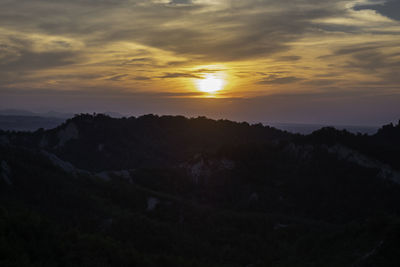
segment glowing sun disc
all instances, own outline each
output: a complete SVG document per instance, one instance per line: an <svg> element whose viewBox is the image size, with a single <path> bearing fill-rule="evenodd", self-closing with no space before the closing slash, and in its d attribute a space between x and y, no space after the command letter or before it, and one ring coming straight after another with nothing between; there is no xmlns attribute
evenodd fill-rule
<svg viewBox="0 0 400 267"><path fill-rule="evenodd" d="M208 93L214 93L221 90L223 87L225 82L222 78L218 77L214 74L207 74L203 79L199 79L197 82L197 86L200 91Z"/></svg>

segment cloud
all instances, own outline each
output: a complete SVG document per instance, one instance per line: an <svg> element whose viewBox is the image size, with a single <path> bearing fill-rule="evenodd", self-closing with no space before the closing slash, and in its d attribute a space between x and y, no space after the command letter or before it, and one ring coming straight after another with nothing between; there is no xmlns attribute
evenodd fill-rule
<svg viewBox="0 0 400 267"><path fill-rule="evenodd" d="M21 50L23 51L17 51L20 53L16 57L9 60L5 62L0 62L0 71L21 71L38 70L74 64L76 61L75 59L78 54L73 52L66 51L60 52L39 52L27 51Z"/></svg>
<svg viewBox="0 0 400 267"><path fill-rule="evenodd" d="M172 0L168 3L174 5L185 5L192 4L192 1L190 0Z"/></svg>
<svg viewBox="0 0 400 267"><path fill-rule="evenodd" d="M304 80L303 79L303 78L296 77L292 76L287 76L289 77L276 77L278 78L273 77L269 77L262 80L257 83L261 84L289 84Z"/></svg>
<svg viewBox="0 0 400 267"><path fill-rule="evenodd" d="M255 0L242 1L232 0L220 0L212 1L198 0L194 1L184 0L161 1L127 0L104 0L100 1L88 0L57 1L41 0L35 1L19 0L0 4L0 24L14 30L37 32L50 35L68 35L83 41L88 48L119 42L129 42L166 51L200 61L214 61L227 62L260 58L289 50L293 42L315 27L315 20L327 18L343 13L339 0L326 1L307 0L277 1L267 0L263 1ZM300 61L301 55L281 56L277 61ZM153 63L150 61L142 61L138 59L124 64L142 64ZM169 61L173 64L180 61Z"/></svg>
<svg viewBox="0 0 400 267"><path fill-rule="evenodd" d="M332 79L313 79L315 80L305 81L303 84L315 86L320 86L324 87L327 86L331 86L339 82L340 82L340 80Z"/></svg>
<svg viewBox="0 0 400 267"><path fill-rule="evenodd" d="M343 80L343 77L353 74L363 77L362 79L348 81L352 83L373 84L379 83L380 85L386 84L387 87L397 85L396 75L392 73L400 73L400 41L392 40L390 39L385 41L375 41L342 46L333 50L331 54L320 56L319 59L326 62L333 62L329 65L334 69L332 76L327 73L318 75L315 77L338 77Z"/></svg>
<svg viewBox="0 0 400 267"><path fill-rule="evenodd" d="M123 79L129 76L128 74L118 74L120 75L116 75L109 78L107 78L107 80L114 81L118 81L125 80Z"/></svg>
<svg viewBox="0 0 400 267"><path fill-rule="evenodd" d="M400 70L399 53L392 53L385 51L385 48L376 46L377 47L355 47L351 49L339 50L334 53L338 56L343 55L347 55L347 62L342 67L346 68L362 70L362 71L371 72L371 71L375 72L379 70L391 70L395 69Z"/></svg>
<svg viewBox="0 0 400 267"><path fill-rule="evenodd" d="M368 5L357 5L353 8L356 10L374 10L378 12L383 15L395 20L400 20L400 2L396 0L389 0L382 3L374 4L372 3Z"/></svg>
<svg viewBox="0 0 400 267"><path fill-rule="evenodd" d="M137 76L132 78L134 79L132 80L142 81L151 80L151 78L143 76Z"/></svg>
<svg viewBox="0 0 400 267"><path fill-rule="evenodd" d="M302 59L302 57L300 56L281 56L276 59L278 61L298 61Z"/></svg>
<svg viewBox="0 0 400 267"><path fill-rule="evenodd" d="M201 76L189 73L166 73L163 76L157 77L160 78L164 79L169 78L190 78L200 79L204 78L202 77Z"/></svg>
<svg viewBox="0 0 400 267"><path fill-rule="evenodd" d="M154 59L147 57L145 58L135 58L125 61L128 63L146 62L152 62L150 63L154 62Z"/></svg>
<svg viewBox="0 0 400 267"><path fill-rule="evenodd" d="M158 2L117 0L113 1L94 1L90 0L58 1L39 0L34 2L28 1L8 2L0 6L0 25L8 25L14 29L34 31L38 31L48 34L66 34L85 39L87 44L92 45L99 43L123 41L132 42L205 60L210 59L221 61L228 61L246 59L264 55L268 55L289 49L288 42L300 37L312 24L313 19L320 18L335 12L328 1L320 1L318 5L310 5L310 1L298 0L289 6L287 2L249 0L244 3L237 1L214 1L220 4L221 8L213 10L209 7L214 5L204 1L195 1L190 5L190 1L184 0L175 0L168 3L180 6L179 8L171 8Z"/></svg>
<svg viewBox="0 0 400 267"><path fill-rule="evenodd" d="M224 72L227 76L226 98L254 95L263 99L264 94L286 93L290 90L298 92L320 91L339 90L349 92L349 98L357 98L350 91L356 88L361 95L368 88L374 88L375 94L399 91L400 53L398 10L398 1L386 1L382 4L367 0L212 0L36 0L0 1L0 86L18 90L26 88L36 92L40 88L56 90L73 89L83 94L104 88L99 94L98 98L107 96L110 91L122 97L124 91L135 92L170 92L175 95L196 96L195 91L184 79L201 79L205 73Z"/></svg>
<svg viewBox="0 0 400 267"><path fill-rule="evenodd" d="M378 45L377 43L369 43L371 44L354 45L340 48L335 51L334 52L332 56L339 56L343 55L354 54L364 52L372 51L374 50L383 48L382 44Z"/></svg>

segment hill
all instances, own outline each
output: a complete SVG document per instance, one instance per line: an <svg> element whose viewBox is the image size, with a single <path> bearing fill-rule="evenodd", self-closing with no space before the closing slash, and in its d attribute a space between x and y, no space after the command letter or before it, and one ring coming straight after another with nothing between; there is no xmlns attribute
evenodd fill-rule
<svg viewBox="0 0 400 267"><path fill-rule="evenodd" d="M217 121L202 117L190 119L178 116L147 116L116 119L103 115L88 115L82 114L51 130L39 130L32 133L0 132L0 234L0 266L354 266L398 266L400 262L397 252L400 242L400 182L398 154L400 147L400 124L384 126L374 135L357 135L331 128L325 128L306 136L290 134L270 127L221 120Z"/></svg>

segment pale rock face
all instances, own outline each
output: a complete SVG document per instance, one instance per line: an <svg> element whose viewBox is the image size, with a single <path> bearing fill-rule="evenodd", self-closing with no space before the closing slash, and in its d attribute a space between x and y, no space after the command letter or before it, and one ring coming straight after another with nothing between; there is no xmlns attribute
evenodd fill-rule
<svg viewBox="0 0 400 267"><path fill-rule="evenodd" d="M109 172L104 172L106 171L98 173L97 172L96 176L105 181L110 181L111 179L108 173Z"/></svg>
<svg viewBox="0 0 400 267"><path fill-rule="evenodd" d="M366 261L371 257L375 255L382 246L384 243L384 241L382 239L373 249L362 256L353 266L363 266L363 264L362 263Z"/></svg>
<svg viewBox="0 0 400 267"><path fill-rule="evenodd" d="M53 164L54 165L59 167L66 172L69 173L75 174L77 171L75 167L70 163L62 160L55 155L43 150L42 153L44 155L50 160Z"/></svg>
<svg viewBox="0 0 400 267"><path fill-rule="evenodd" d="M132 178L129 171L127 170L122 170L118 171L105 171L94 174L99 178L105 181L110 181L112 177L116 176L125 180L129 182L129 183L133 183Z"/></svg>
<svg viewBox="0 0 400 267"><path fill-rule="evenodd" d="M149 197L147 200L147 211L153 211L157 206L160 202L159 199L158 199L154 197Z"/></svg>
<svg viewBox="0 0 400 267"><path fill-rule="evenodd" d="M122 178L125 180L130 181L128 182L132 183L132 179L129 171L127 170L121 170L119 171L114 171L113 174Z"/></svg>
<svg viewBox="0 0 400 267"><path fill-rule="evenodd" d="M199 183L199 178L203 175L205 175L205 169L206 167L204 163L204 160L200 160L200 161L194 164L190 169L190 173L194 183L197 184Z"/></svg>
<svg viewBox="0 0 400 267"><path fill-rule="evenodd" d="M378 175L378 177L385 179L391 180L392 181L398 184L400 184L400 172L394 170L387 166L383 166L380 171Z"/></svg>
<svg viewBox="0 0 400 267"><path fill-rule="evenodd" d="M374 159L372 159L356 151L341 145L337 145L333 146L327 148L329 153L335 154L339 158L350 162L355 163L361 166L369 168L375 168L380 170L378 177L383 179L387 179L400 185L400 173L394 170L388 165Z"/></svg>
<svg viewBox="0 0 400 267"><path fill-rule="evenodd" d="M89 175L93 174L88 171L80 169L77 168L70 163L62 160L55 155L44 150L42 150L41 153L48 158L53 165L58 167L62 169L62 170L75 176L77 176L77 174L82 174Z"/></svg>
<svg viewBox="0 0 400 267"><path fill-rule="evenodd" d="M71 140L80 138L79 137L79 131L75 124L72 122L68 124L65 129L60 130L57 135L59 139L59 143L58 145L59 147L64 146L65 143Z"/></svg>
<svg viewBox="0 0 400 267"><path fill-rule="evenodd" d="M192 179L193 183L198 184L205 179L211 176L214 171L223 171L232 170L236 167L233 161L224 158L222 159L205 159L200 156L196 155L196 162L189 164L190 163L181 165L187 169L188 174Z"/></svg>
<svg viewBox="0 0 400 267"><path fill-rule="evenodd" d="M233 161L226 159L222 159L220 163L221 165L219 166L223 169L229 170L233 170L235 167L235 165Z"/></svg>
<svg viewBox="0 0 400 267"><path fill-rule="evenodd" d="M336 145L328 148L329 152L337 155L340 159L344 159L357 164L361 166L368 167L375 167L380 164L378 162L371 159L358 152L341 145Z"/></svg>
<svg viewBox="0 0 400 267"><path fill-rule="evenodd" d="M1 163L0 168L1 166L1 176L6 183L6 184L11 185L12 185L11 176L11 170L9 166L6 161L3 160Z"/></svg>

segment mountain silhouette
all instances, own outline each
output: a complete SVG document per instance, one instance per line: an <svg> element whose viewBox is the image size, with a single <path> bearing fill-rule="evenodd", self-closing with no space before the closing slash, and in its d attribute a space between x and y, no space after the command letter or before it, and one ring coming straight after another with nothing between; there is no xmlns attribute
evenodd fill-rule
<svg viewBox="0 0 400 267"><path fill-rule="evenodd" d="M0 266L7 266L399 266L400 260L396 254L400 238L400 165L398 155L400 148L400 124L383 126L375 135L356 134L328 127L306 135L292 134L259 124L254 125L223 120L212 120L204 117L192 118L150 115L117 119L101 114L94 115L80 114L53 129L30 132L0 131Z"/></svg>

